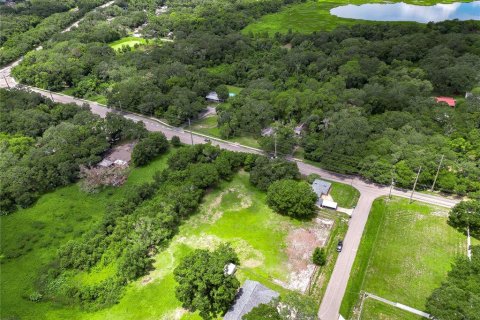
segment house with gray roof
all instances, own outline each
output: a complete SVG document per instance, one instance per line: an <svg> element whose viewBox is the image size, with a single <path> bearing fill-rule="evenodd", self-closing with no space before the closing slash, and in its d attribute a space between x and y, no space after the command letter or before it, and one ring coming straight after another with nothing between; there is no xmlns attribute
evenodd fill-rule
<svg viewBox="0 0 480 320"><path fill-rule="evenodd" d="M238 292L234 303L225 315L224 318L226 320L241 320L244 315L247 314L254 308L261 304L267 304L275 298L279 298L279 293L268 288L256 281L246 280L243 285Z"/></svg>
<svg viewBox="0 0 480 320"><path fill-rule="evenodd" d="M316 193L318 198L317 205L320 206L322 205L322 195L328 195L329 192L331 188L331 183L320 179L315 179L313 183L312 184L312 188L315 193Z"/></svg>

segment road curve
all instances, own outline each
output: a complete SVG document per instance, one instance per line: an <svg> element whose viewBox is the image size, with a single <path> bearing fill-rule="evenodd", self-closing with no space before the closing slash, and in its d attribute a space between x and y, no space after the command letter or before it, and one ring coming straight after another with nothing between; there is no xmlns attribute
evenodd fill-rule
<svg viewBox="0 0 480 320"><path fill-rule="evenodd" d="M349 184L358 189L361 195L349 223L349 227L344 240L344 249L338 257L319 310L318 317L322 320L337 320L339 316L339 311L356 254L373 201L379 197L388 195L389 191L388 187L368 182L358 177L339 174L327 171L297 159L292 158L297 164L301 173L305 175L315 173L328 180ZM129 112L117 111L95 102L85 100L37 88L26 86L19 86L11 76L11 69L19 62L14 63L0 70L0 87L17 87L36 92L57 102L66 103L74 103L80 106L88 106L92 113L104 117L110 112L116 112L131 120L143 122L149 131L163 132L168 139L178 136L183 143L191 144L205 143L206 139L221 148L233 151L262 154L262 150L203 135L179 128L173 127L157 119L150 117ZM453 207L459 200L432 195L417 193L413 194L413 200L446 207ZM409 199L411 193L407 190L394 189L391 194Z"/></svg>

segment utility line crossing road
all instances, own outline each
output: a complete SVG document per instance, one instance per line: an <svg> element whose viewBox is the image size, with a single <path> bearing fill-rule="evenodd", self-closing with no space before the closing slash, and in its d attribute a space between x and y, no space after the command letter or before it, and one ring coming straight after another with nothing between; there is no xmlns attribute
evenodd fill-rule
<svg viewBox="0 0 480 320"><path fill-rule="evenodd" d="M319 310L318 317L322 320L337 320L342 299L345 292L350 273L366 222L374 199L389 194L389 187L373 184L357 177L333 173L303 162L298 159L289 159L296 162L301 173L305 175L315 173L326 179L352 185L360 191L360 198L349 223L349 227L345 237L343 251L338 257ZM208 139L215 145L228 150L242 152L261 154L261 150L188 131L183 129L170 126L157 119L128 112L115 111L103 105L93 102L28 86L17 86L21 88L37 92L46 97L62 103L74 103L81 106L87 104L92 112L104 118L108 112L116 112L131 120L143 122L148 130L163 132L168 139L178 136L182 142L188 144L192 143L196 144L203 143ZM459 201L434 195L415 193L412 199L445 207L452 207ZM12 65L0 70L0 87L14 87L16 84L10 73L12 66L18 64L18 61ZM407 198L411 196L408 190L392 189L392 195Z"/></svg>

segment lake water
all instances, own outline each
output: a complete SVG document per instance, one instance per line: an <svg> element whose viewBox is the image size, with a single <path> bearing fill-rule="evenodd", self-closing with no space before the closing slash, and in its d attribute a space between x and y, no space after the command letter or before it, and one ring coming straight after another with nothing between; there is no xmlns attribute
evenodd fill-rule
<svg viewBox="0 0 480 320"><path fill-rule="evenodd" d="M436 22L455 19L462 20L480 20L480 1L466 3L438 4L430 6L422 6L407 4L402 2L398 3L380 4L347 5L334 8L330 10L331 14L339 17L346 18L379 21L411 21L423 23L427 23L431 21Z"/></svg>

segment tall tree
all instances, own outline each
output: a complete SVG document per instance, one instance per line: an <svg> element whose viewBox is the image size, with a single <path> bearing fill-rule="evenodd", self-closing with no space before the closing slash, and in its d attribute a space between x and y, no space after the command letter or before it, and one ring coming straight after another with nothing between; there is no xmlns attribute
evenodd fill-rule
<svg viewBox="0 0 480 320"><path fill-rule="evenodd" d="M463 201L454 206L450 212L449 217L448 223L459 230L466 233L468 228L473 237L480 239L480 201L472 200L468 201Z"/></svg>
<svg viewBox="0 0 480 320"><path fill-rule="evenodd" d="M240 285L236 277L232 275L225 274L224 267L229 263L239 264L239 260L233 249L228 244L223 244L212 252L207 250L198 249L183 259L179 266L175 268L174 273L175 280L179 283L175 292L177 297L182 303L183 307L193 312L198 310L202 319L214 319L226 312L235 298L236 292Z"/></svg>
<svg viewBox="0 0 480 320"><path fill-rule="evenodd" d="M310 217L315 214L316 208L315 204L317 200L317 196L313 191L310 185L303 181L298 182L294 180L281 180L272 183L268 189L267 200L268 205L274 210L281 214L282 214L298 218L303 218Z"/></svg>

